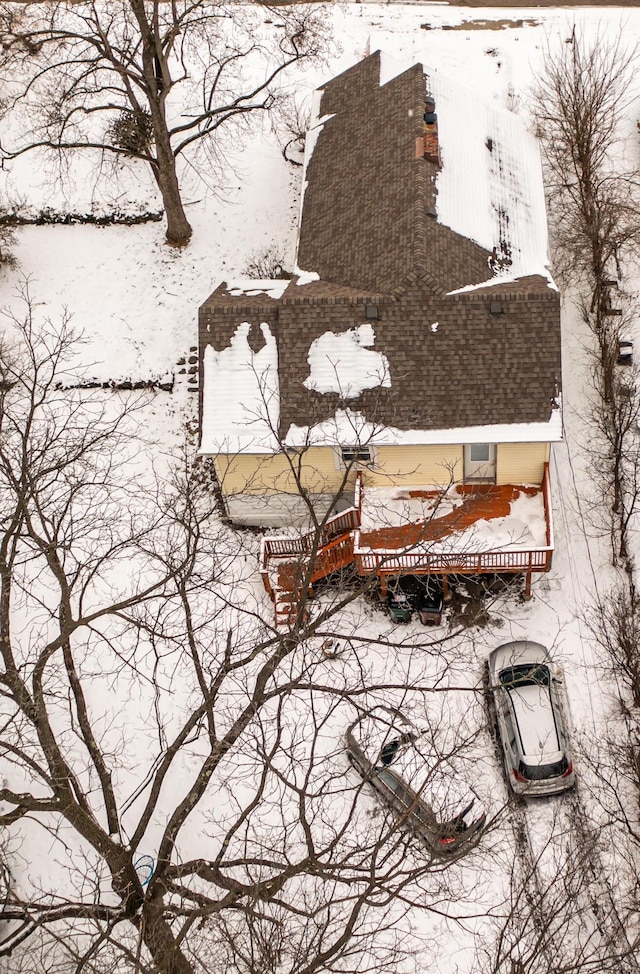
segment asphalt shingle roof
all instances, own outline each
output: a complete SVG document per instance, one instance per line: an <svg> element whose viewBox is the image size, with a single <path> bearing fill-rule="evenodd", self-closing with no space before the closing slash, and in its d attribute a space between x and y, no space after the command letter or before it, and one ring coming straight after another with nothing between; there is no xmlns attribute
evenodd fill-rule
<svg viewBox="0 0 640 974"><path fill-rule="evenodd" d="M406 430L431 430L497 424L548 422L560 381L560 327L558 294L542 274L492 280L491 251L438 221L437 177L447 158L439 159L432 129L425 142L424 113L428 82L422 65L415 65L380 86L381 56L376 52L324 86L320 104L321 126L308 162L297 258L301 271L318 273L320 280L299 286L293 280L278 300L264 295L231 295L223 284L203 305L200 316L201 346L211 341L218 350L227 346L240 321L253 322L248 342L261 346L260 322L267 321L277 341L280 394L280 427L283 437L291 424L302 426L328 419L344 404L338 394L305 389L310 344L327 331L340 333L365 323L367 305L376 305L375 350L387 356L392 387L367 390L347 405L363 413L369 421ZM500 128L512 142L523 123L509 118ZM508 144L509 158L517 157L518 144ZM489 144L494 159L499 147Z"/></svg>

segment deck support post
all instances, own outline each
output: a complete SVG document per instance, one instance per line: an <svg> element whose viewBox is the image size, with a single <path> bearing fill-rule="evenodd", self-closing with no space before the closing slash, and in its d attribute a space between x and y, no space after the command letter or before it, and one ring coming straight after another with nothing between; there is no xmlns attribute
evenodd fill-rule
<svg viewBox="0 0 640 974"><path fill-rule="evenodd" d="M443 593L443 601L449 601L450 596L450 592L447 573L443 573L442 577Z"/></svg>
<svg viewBox="0 0 640 974"><path fill-rule="evenodd" d="M380 582L380 590L382 598L386 600L387 592L387 578L386 574L379 574Z"/></svg>
<svg viewBox="0 0 640 974"><path fill-rule="evenodd" d="M525 601L529 601L532 596L531 588L532 578L532 572L529 568L526 573L525 578L525 588L524 597Z"/></svg>

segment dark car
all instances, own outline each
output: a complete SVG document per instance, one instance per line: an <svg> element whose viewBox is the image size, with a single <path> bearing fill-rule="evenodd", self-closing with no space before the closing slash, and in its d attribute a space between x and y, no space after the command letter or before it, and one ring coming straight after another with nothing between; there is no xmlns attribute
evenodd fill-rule
<svg viewBox="0 0 640 974"><path fill-rule="evenodd" d="M414 612L418 613L420 620L423 624L440 624L443 608L443 585L440 577L433 575L416 576L412 575L403 575L392 579L388 584L387 599L388 610L392 621L402 623L409 623Z"/></svg>
<svg viewBox="0 0 640 974"><path fill-rule="evenodd" d="M450 764L434 752L429 742L400 711L379 705L352 723L346 734L346 747L349 760L359 773L376 791L383 801L398 814L398 823L416 832L436 855L449 855L459 852L478 838L487 817L478 796L461 781Z"/></svg>

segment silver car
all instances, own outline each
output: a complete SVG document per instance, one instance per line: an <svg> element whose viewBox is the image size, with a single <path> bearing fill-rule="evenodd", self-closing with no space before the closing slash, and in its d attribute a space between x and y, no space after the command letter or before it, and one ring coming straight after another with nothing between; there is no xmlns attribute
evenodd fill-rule
<svg viewBox="0 0 640 974"><path fill-rule="evenodd" d="M548 795L565 791L574 785L575 779L565 718L564 694L560 669L552 661L546 648L537 642L522 640L501 645L490 654L488 665L489 684L494 698L498 730L508 779L514 793L524 795Z"/></svg>
<svg viewBox="0 0 640 974"><path fill-rule="evenodd" d="M400 711L380 705L358 718L347 730L346 745L348 758L360 774L398 815L398 823L415 831L437 855L449 855L458 852L477 838L486 818L481 802L472 790L460 782L453 768L434 753L424 736Z"/></svg>

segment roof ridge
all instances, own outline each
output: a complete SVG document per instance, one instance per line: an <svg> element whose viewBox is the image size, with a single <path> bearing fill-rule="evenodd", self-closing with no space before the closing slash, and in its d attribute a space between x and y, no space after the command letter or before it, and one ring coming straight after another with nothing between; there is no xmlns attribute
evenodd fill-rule
<svg viewBox="0 0 640 974"><path fill-rule="evenodd" d="M345 303L351 301L361 301L365 303L374 303L392 299L389 291L377 287L363 288L345 284L337 280L324 278L309 280L298 288L299 278L294 275L289 286L282 295L280 301L285 304L304 303L313 303L329 301L331 303Z"/></svg>
<svg viewBox="0 0 640 974"><path fill-rule="evenodd" d="M427 182L428 176L424 155L416 156L414 163L414 183L415 187L413 223L412 270L427 272L427 248L426 231L427 207L430 194ZM417 117L415 121L416 137L416 145L423 139L424 126L423 121L423 116L427 87L427 80L424 66L420 64L421 71L415 71L414 111Z"/></svg>

